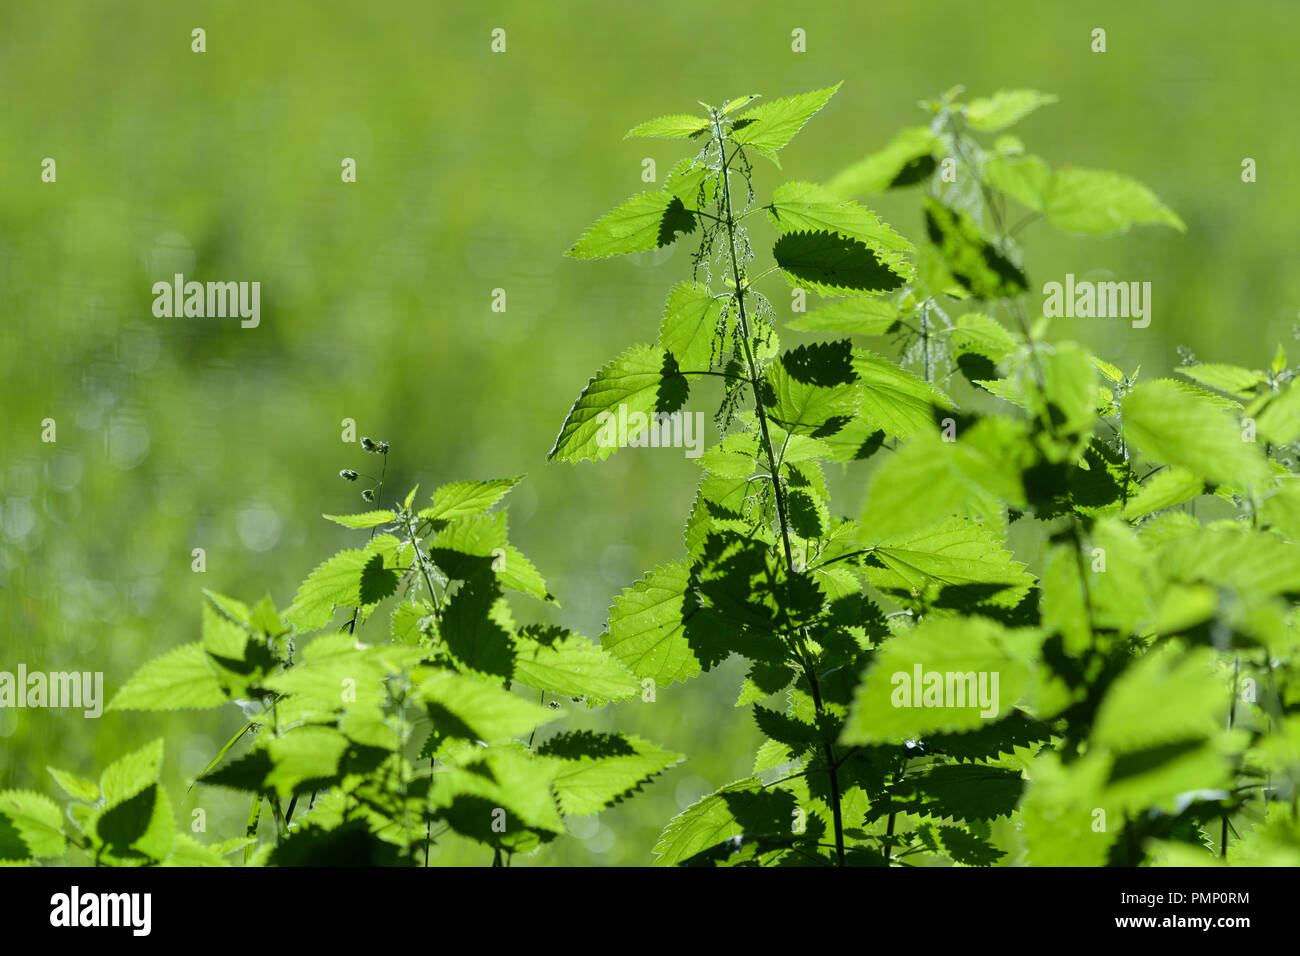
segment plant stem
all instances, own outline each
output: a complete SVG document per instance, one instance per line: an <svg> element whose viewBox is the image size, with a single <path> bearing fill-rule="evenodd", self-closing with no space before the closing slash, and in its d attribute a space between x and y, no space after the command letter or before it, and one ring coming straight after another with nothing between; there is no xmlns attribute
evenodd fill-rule
<svg viewBox="0 0 1300 956"><path fill-rule="evenodd" d="M435 610L440 610L440 600L429 575L410 515L406 513L405 518L409 538L414 552L416 563L419 568L429 592L431 604Z"/></svg>
<svg viewBox="0 0 1300 956"><path fill-rule="evenodd" d="M789 531L787 506L762 400L760 375L750 340L750 330L745 303L746 286L742 278L736 243L736 220L734 216L729 185L729 163L740 151L740 147L727 159L720 121L715 117L715 133L723 160L720 176L723 193L723 208L728 241L729 260L734 282L739 324L763 448L771 475L777 514L788 574L795 574L795 565ZM837 865L843 867L845 863L843 826L837 766L833 746L823 733L825 711L815 670L809 662L806 641L801 639L799 658L812 695L828 771Z"/></svg>
<svg viewBox="0 0 1300 956"><path fill-rule="evenodd" d="M929 325L928 321L929 307L929 299L922 305L921 320L921 331L923 358L924 379L928 383L932 383L930 363L929 336Z"/></svg>
<svg viewBox="0 0 1300 956"><path fill-rule="evenodd" d="M252 804L246 828L246 837L256 839L260 818L263 794L255 794ZM245 846L244 857L244 864L248 864L252 856L256 844L255 842Z"/></svg>
<svg viewBox="0 0 1300 956"><path fill-rule="evenodd" d="M1227 729L1232 730L1235 719L1235 707L1238 691L1240 661L1239 657L1234 657L1234 670ZM1226 860L1228 845L1229 811L1225 808L1223 815L1221 830L1221 840L1220 857Z"/></svg>

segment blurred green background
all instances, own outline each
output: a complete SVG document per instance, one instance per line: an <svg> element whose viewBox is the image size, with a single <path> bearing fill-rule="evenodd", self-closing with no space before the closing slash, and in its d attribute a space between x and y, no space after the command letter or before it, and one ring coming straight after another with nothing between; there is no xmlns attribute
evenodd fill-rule
<svg viewBox="0 0 1300 956"><path fill-rule="evenodd" d="M1074 272L1153 282L1155 322L1140 332L1115 319L1057 323L1053 335L1078 338L1129 371L1167 372L1182 346L1204 359L1260 366L1294 333L1300 273L1288 267L1299 195L1295 2L1211 2L975 3L569 3L287 2L85 3L7 0L0 7L0 620L0 670L103 670L108 697L146 659L198 636L200 587L286 606L306 571L357 536L318 518L363 507L337 470L377 463L340 439L343 418L392 445L387 491L527 472L528 480L508 498L513 541L538 564L563 606L556 612L517 598L519 621L549 620L596 637L612 597L651 566L677 558L698 468L678 453L628 449L598 467L546 465L545 455L569 405L596 368L632 343L653 340L667 289L689 268L686 242L667 253L594 264L561 257L585 225L643 184L642 158L655 158L661 175L690 148L675 142L620 139L636 121L750 93L780 96L846 81L838 96L783 154L784 175L759 160L760 192L788 179L824 180L921 118L915 102L962 82L971 95L1028 86L1061 96L1015 131L1048 161L1119 170L1143 180L1188 223L1188 234L1152 229L1105 241L1060 238L1041 225L1026 230L1029 275L1038 284ZM707 791L748 773L759 734L734 702L741 673L734 663L687 686L661 687L656 704L629 704L576 719L641 734L689 756L644 793L521 863L644 864L664 821ZM174 797L243 720L232 710L148 715L0 709L0 786L54 791L47 763L93 776L112 759L162 733ZM151 283L176 271L199 280L261 281L261 327L241 330L236 320L153 318ZM240 795L197 789L178 810L208 809L208 840L241 832L248 802ZM901 231L917 236L920 215L914 191L876 204ZM441 862L487 863L487 851L447 844ZM861 471L839 478L844 512L860 503ZM1258 183L1241 183L1242 158L1258 161ZM1107 29L1108 52L1090 52L1092 28ZM42 158L57 160L57 184L40 182ZM342 158L357 160L357 183L340 182ZM207 53L190 52L192 28L206 29ZM506 29L507 53L489 51L493 28ZM41 443L42 419L57 420L57 443ZM791 52L792 29L807 31L807 53ZM194 547L206 549L207 573L191 572ZM507 290L507 312L490 311L494 288Z"/></svg>

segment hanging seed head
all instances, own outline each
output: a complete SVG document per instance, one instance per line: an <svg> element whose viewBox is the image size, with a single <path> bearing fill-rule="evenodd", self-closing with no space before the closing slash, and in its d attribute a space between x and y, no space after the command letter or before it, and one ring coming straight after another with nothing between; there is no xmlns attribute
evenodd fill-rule
<svg viewBox="0 0 1300 956"><path fill-rule="evenodd" d="M364 500L371 502L375 501L375 497L373 489L364 489L361 494Z"/></svg>
<svg viewBox="0 0 1300 956"><path fill-rule="evenodd" d="M355 470L347 469L341 469L338 475L343 479L349 481L356 481L360 475Z"/></svg>

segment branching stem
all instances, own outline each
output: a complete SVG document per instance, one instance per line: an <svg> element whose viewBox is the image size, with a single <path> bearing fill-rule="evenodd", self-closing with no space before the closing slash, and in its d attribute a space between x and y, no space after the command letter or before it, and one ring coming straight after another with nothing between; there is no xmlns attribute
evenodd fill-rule
<svg viewBox="0 0 1300 956"><path fill-rule="evenodd" d="M796 569L790 537L787 504L762 398L762 380L751 342L751 333L745 301L746 287L736 246L736 218L733 211L729 179L730 164L741 152L739 145L730 157L724 160L719 174L725 224L727 232L729 263L734 281L740 337L743 345L760 433L762 447L770 472L787 571L794 575ZM801 636L797 654L813 700L829 778L830 799L835 835L836 864L842 868L845 864L843 824L837 765L833 744L825 736L825 709L816 672L810 661L805 637ZM720 155L725 156L725 144L719 119L715 116L715 135L718 140Z"/></svg>

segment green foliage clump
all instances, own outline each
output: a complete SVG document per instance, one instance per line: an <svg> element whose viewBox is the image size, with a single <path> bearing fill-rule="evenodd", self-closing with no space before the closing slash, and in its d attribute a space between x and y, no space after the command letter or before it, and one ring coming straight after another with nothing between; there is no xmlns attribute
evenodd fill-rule
<svg viewBox="0 0 1300 956"><path fill-rule="evenodd" d="M1023 89L963 102L959 89L922 104L927 119L823 184L792 180L759 201L751 156L772 161L837 92L835 87L763 103L746 96L696 114L663 115L628 132L694 143L658 190L635 195L592 224L568 251L576 259L600 259L694 242L690 273L670 289L651 343L631 346L597 372L571 407L548 457L559 462L599 461L673 423L693 396L712 389L718 438L697 460L702 472L679 557L651 570L616 597L599 644L558 627L517 624L506 592L555 602L538 569L508 541L506 513L493 510L519 479L461 482L381 506L382 476L362 493L372 510L326 518L369 537L312 570L287 608L206 593L200 637L144 665L111 703L119 711L241 706L248 719L195 781L251 795L247 833L208 845L181 831L161 780L161 740L119 759L96 781L51 768L70 806L31 791L0 791L0 863L60 859L74 847L98 865L225 865L235 853L247 864L428 864L436 841L451 833L481 843L500 864L558 838L568 817L595 813L630 796L681 758L637 736L580 730L536 732L563 717L557 697L591 707L652 696L655 686L693 679L737 654L749 663L736 700L763 735L749 775L715 790L666 823L653 854L660 865L1295 865L1300 862L1300 698L1296 601L1300 594L1300 380L1281 347L1261 369L1195 362L1154 380L1051 335L1051 318L1034 308L1021 231L1039 221L1076 236L1106 236L1139 225L1185 226L1145 185L1115 173L1050 164L1005 130L1055 98ZM857 196L918 193L916 237L888 225ZM794 347L782 344L773 282L780 276L798 305L788 331L812 336ZM836 481L862 487L848 513L830 500ZM770 265L758 258L757 222L771 228ZM362 441L386 462L387 444Z"/></svg>
<svg viewBox="0 0 1300 956"><path fill-rule="evenodd" d="M638 697L642 689L627 668L597 644L557 626L517 625L506 597L507 590L555 602L537 568L508 541L506 513L492 509L520 478L445 484L418 508L414 489L391 508L324 517L350 529L370 530L366 544L338 552L310 573L287 608L277 610L269 596L253 605L206 591L200 640L174 649L142 667L111 701L110 709L154 711L239 705L249 718L194 782L246 792L252 799L246 835L207 845L177 828L169 798L159 779L164 749L161 739L109 766L98 783L50 768L72 802L66 817L49 798L29 792L0 791L0 859L19 862L62 855L72 843L97 865L227 865L227 855L243 850L243 862L254 865L426 865L438 839L451 832L489 847L497 864L532 851L566 833L564 817L594 814L634 793L681 757L632 735L561 730L534 745L537 730L564 717L559 701L590 708ZM540 693L537 703L511 691L516 684ZM365 440L362 447L386 457L388 445ZM258 842L263 814L270 817L270 839ZM383 476L362 496L373 503ZM340 630L334 623L338 610L348 612Z"/></svg>
<svg viewBox="0 0 1300 956"><path fill-rule="evenodd" d="M1141 224L1185 226L1147 187L1121 174L1051 165L1003 130L1055 98L1021 89L963 103L959 88L922 105L928 119L822 185L788 181L759 201L750 156L773 160L835 92L833 87L756 106L749 98L636 126L628 135L693 140L698 151L679 162L660 191L636 196L590 226L568 255L595 259L694 241L691 274L669 292L657 341L631 348L596 374L567 415L550 458L569 462L604 459L617 449L600 425L622 414L630 445L683 409L691 394L717 383L719 440L706 451L681 559L652 570L615 599L602 644L641 680L688 680L738 653L751 667L737 697L764 735L749 775L705 797L668 823L654 852L660 865L1075 865L1294 861L1300 841L1296 597L1300 592L1300 524L1294 465L1300 426L1296 372L1280 349L1268 370L1188 364L1184 381L1140 379L1072 341L1049 341L1050 319L1031 311L1021 229L1039 220L1074 235L1104 236ZM910 189L920 194L921 235L908 240L854 197ZM780 342L775 294L761 290L775 272L798 302L811 293L830 300L787 324L817 339L791 348ZM828 468L850 476L866 462L863 504L847 515L831 506ZM760 220L773 229L769 267L756 262Z"/></svg>

